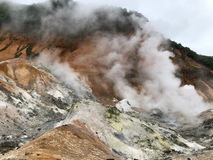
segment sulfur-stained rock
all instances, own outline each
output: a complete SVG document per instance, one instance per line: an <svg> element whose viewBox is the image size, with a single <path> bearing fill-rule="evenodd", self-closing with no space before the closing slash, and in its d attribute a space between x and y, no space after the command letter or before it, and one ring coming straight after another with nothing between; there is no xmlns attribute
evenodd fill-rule
<svg viewBox="0 0 213 160"><path fill-rule="evenodd" d="M9 60L0 62L0 145L12 144L14 143L13 147L9 145L8 149L16 148L19 144L32 139L45 132L53 128L54 124L55 123L64 119L71 108L73 101L75 101L78 96L74 94L74 91L63 84L55 77L51 74L42 69L30 62L26 60L22 59L13 59ZM0 153L4 153L7 147L4 149L0 150ZM12 136L9 138L3 138L6 136Z"/></svg>

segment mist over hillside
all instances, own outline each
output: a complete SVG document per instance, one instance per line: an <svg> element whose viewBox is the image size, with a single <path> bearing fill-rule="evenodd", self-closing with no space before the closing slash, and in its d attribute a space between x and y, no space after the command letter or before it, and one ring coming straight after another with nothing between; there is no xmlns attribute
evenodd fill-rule
<svg viewBox="0 0 213 160"><path fill-rule="evenodd" d="M17 7L17 4L8 4L4 2L1 3L2 15L1 26L8 31L22 33L29 33L41 36L47 36L53 34L57 34L61 36L72 37L78 36L79 37L88 35L97 31L118 32L129 32L131 33L135 31L135 27L137 27L137 23L132 22L131 16L134 15L145 19L142 14L134 12L129 12L125 9L119 9L115 7L105 6L98 8L94 6L91 8L87 6L77 4L77 3L70 0L68 1L56 1L52 0L47 2L43 4L34 4L27 6L21 6Z"/></svg>
<svg viewBox="0 0 213 160"><path fill-rule="evenodd" d="M159 33L153 29L149 22L142 14L132 11L129 12L125 9L108 6L101 7L80 5L72 0L56 1L58 0L51 0L41 4L21 5L3 2L0 4L2 13L1 27L3 31L21 35L28 38L33 37L35 40L31 44L26 51L28 56L31 56L33 48L36 42L50 38L52 40L60 38L65 41L79 40L91 37L95 35L100 37L91 51L85 55L77 57L73 62L80 66L86 64L92 66L99 66L100 71L102 76L100 78L102 82L112 88L116 98L121 99L127 99L133 107L142 108L148 110L158 108L166 112L180 112L194 116L209 108L210 104L205 103L202 98L196 91L192 85L182 85L181 80L176 77L178 66L172 62L171 57L176 56L169 49L171 43L171 48L180 49L188 56L199 62L201 58L201 63L211 68L211 58L209 57L200 57L196 54L175 43L168 40ZM40 62L47 62L50 58L41 56L38 58ZM54 71L64 65L54 67L53 72L60 77L61 72ZM75 44L71 47L68 43L67 49L74 47L75 49ZM132 82L134 78L138 78L136 82ZM69 63L66 58L62 61Z"/></svg>

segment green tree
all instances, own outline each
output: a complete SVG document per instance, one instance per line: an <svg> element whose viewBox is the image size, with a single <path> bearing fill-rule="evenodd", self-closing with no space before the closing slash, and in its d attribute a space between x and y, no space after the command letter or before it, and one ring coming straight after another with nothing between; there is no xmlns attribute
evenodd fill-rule
<svg viewBox="0 0 213 160"><path fill-rule="evenodd" d="M68 6L72 3L73 5L73 1L71 0L51 0L51 4L54 11L55 10L60 9Z"/></svg>
<svg viewBox="0 0 213 160"><path fill-rule="evenodd" d="M213 56L210 56L200 55L190 49L190 48L182 46L180 43L176 43L175 41L170 41L170 45L171 47L182 51L183 52L189 57L195 61L207 67L212 70L213 70Z"/></svg>

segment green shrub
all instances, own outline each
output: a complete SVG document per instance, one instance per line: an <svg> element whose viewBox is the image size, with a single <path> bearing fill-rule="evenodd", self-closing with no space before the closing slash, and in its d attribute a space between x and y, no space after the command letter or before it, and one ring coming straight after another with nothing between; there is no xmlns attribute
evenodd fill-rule
<svg viewBox="0 0 213 160"><path fill-rule="evenodd" d="M199 63L207 67L212 70L213 70L213 56L210 56L200 55L190 49L190 48L182 46L180 43L176 43L175 41L170 41L170 46L175 49L177 49L183 52L189 57Z"/></svg>

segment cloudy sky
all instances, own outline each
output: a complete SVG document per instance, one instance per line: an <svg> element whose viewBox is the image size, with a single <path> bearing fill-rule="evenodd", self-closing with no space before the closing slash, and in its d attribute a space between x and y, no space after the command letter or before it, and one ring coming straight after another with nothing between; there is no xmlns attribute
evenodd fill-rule
<svg viewBox="0 0 213 160"><path fill-rule="evenodd" d="M189 47L198 53L201 54L213 56L213 0L160 0L99 0L74 0L81 3L88 4L93 4L104 5L104 4L122 7L131 10L135 10L142 13L144 15L149 19L155 28L165 35L165 36L183 44L185 46ZM46 0L19 0L18 3L28 4L33 3L43 2ZM17 0L9 0L12 1L17 3Z"/></svg>

